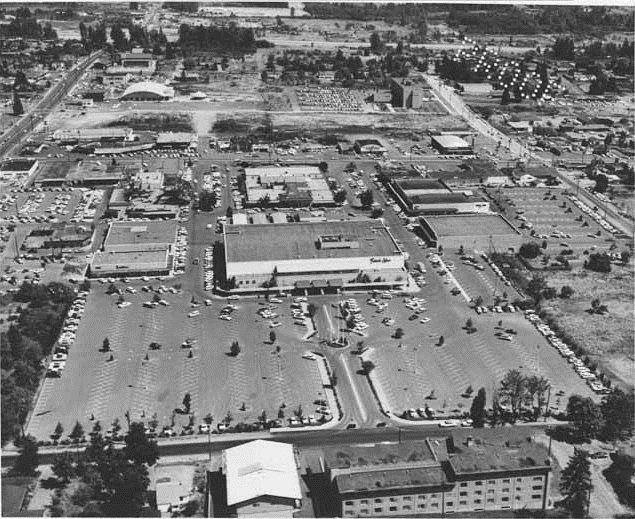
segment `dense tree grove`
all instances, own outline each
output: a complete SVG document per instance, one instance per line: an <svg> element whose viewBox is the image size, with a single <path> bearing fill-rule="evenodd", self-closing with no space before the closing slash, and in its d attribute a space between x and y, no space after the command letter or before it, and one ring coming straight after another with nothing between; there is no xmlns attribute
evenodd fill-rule
<svg viewBox="0 0 635 519"><path fill-rule="evenodd" d="M252 28L245 28L239 27L234 23L230 23L228 27L223 27L212 25L207 26L201 25L193 26L186 24L180 24L178 44L182 49L213 50L220 50L242 52L249 51L253 51L260 46L268 46L267 42L257 41Z"/></svg>
<svg viewBox="0 0 635 519"><path fill-rule="evenodd" d="M314 3L307 3L303 8L314 18L330 19L334 18L341 19L361 21L367 21L380 20L390 23L397 23L403 25L411 25L419 26L422 22L427 24L427 10L420 5L414 4L405 4L345 3L329 3L318 2Z"/></svg>
<svg viewBox="0 0 635 519"><path fill-rule="evenodd" d="M49 22L43 24L38 22L35 17L18 17L5 25L0 25L0 38L8 38L21 37L31 39L56 40L59 37Z"/></svg>
<svg viewBox="0 0 635 519"><path fill-rule="evenodd" d="M20 431L31 405L31 401L43 371L41 360L49 354L57 337L67 311L74 297L74 293L69 286L59 283L51 283L47 285L37 285L24 282L14 297L15 301L26 304L22 307L18 320L0 335L1 379L2 439L3 443L15 437Z"/></svg>
<svg viewBox="0 0 635 519"><path fill-rule="evenodd" d="M593 487L591 480L590 463L588 457L588 453L582 450L578 450L574 454L566 468L562 472L560 484L560 490L564 497L564 505L571 513L573 517L578 518L585 517L585 511L588 509L589 497Z"/></svg>
<svg viewBox="0 0 635 519"><path fill-rule="evenodd" d="M115 447L111 440L104 439L97 423L92 432L90 442L85 451L76 455L60 454L52 465L59 487L52 499L51 508L51 515L55 517L78 516L138 517L147 506L148 500L147 492L150 481L148 475L148 467L154 465L158 459L158 448L156 442L147 438L144 432L144 424L133 422L125 439L125 447L121 449ZM73 481L72 491L66 488Z"/></svg>

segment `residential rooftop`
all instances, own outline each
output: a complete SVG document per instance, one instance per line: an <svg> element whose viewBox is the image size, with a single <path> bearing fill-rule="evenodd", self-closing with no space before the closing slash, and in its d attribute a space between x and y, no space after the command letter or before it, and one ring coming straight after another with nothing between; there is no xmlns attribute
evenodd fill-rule
<svg viewBox="0 0 635 519"><path fill-rule="evenodd" d="M228 262L274 261L302 259L320 259L349 257L392 256L400 253L392 236L380 221L370 220L308 222L269 224L225 225L225 248ZM319 241L325 237L337 237L342 242L342 246L320 246Z"/></svg>

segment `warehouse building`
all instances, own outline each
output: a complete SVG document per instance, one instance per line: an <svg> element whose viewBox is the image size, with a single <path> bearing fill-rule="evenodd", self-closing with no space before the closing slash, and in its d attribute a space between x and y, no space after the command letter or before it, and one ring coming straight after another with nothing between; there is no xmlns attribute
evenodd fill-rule
<svg viewBox="0 0 635 519"><path fill-rule="evenodd" d="M467 155L473 153L473 147L462 138L455 135L435 135L431 137L431 146L437 150L442 154L449 155Z"/></svg>
<svg viewBox="0 0 635 519"><path fill-rule="evenodd" d="M33 174L38 170L39 162L33 159L11 159L3 162L0 166L0 187L5 183L18 183L22 185L26 184Z"/></svg>
<svg viewBox="0 0 635 519"><path fill-rule="evenodd" d="M335 205L332 193L322 173L318 167L310 166L268 166L264 167L245 168L246 206L256 206L262 204L262 200L267 200L267 205L285 207L306 207L310 205L323 206L331 206Z"/></svg>
<svg viewBox="0 0 635 519"><path fill-rule="evenodd" d="M470 213L486 213L490 211L490 205L488 200L469 191L453 191L443 180L415 177L408 178L394 178L389 185L397 201L408 215Z"/></svg>
<svg viewBox="0 0 635 519"><path fill-rule="evenodd" d="M458 249L462 246L467 249L474 250L488 250L491 244L500 250L510 250L517 251L522 242L522 235L507 219L500 215L493 214L465 214L425 216L419 219L420 227L424 237L430 247L442 247L446 249Z"/></svg>
<svg viewBox="0 0 635 519"><path fill-rule="evenodd" d="M147 81L149 82L141 82L130 85L124 92L120 99L122 101L166 101L174 98L174 89L163 84Z"/></svg>
<svg viewBox="0 0 635 519"><path fill-rule="evenodd" d="M270 224L228 225L224 226L225 272L227 289L236 292L255 292L271 289L314 292L377 287L401 287L407 284L408 278L404 265L404 254L387 228L378 220L332 221Z"/></svg>
<svg viewBox="0 0 635 519"><path fill-rule="evenodd" d="M198 139L197 134L185 132L160 132L157 137L156 146L159 148L177 148L181 149L186 148L196 148L198 144Z"/></svg>
<svg viewBox="0 0 635 519"><path fill-rule="evenodd" d="M173 221L116 222L110 224L107 235L101 250L95 253L91 262L89 275L93 277L125 277L130 276L169 275L172 269L172 248L176 239L177 223Z"/></svg>
<svg viewBox="0 0 635 519"><path fill-rule="evenodd" d="M432 515L443 516L447 514L513 510L544 510L552 507L550 496L551 465L547 449L526 435L499 430L483 431L456 431L448 438L430 438L423 441L401 442L397 444L364 446L338 445L336 449L328 450L321 461L331 482L340 517L395 517Z"/></svg>

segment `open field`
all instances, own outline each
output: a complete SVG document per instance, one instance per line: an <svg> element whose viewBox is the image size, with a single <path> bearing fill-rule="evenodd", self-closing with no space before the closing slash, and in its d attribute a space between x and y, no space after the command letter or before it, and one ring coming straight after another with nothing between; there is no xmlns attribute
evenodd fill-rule
<svg viewBox="0 0 635 519"><path fill-rule="evenodd" d="M632 266L622 267L613 265L611 274L601 274L590 271L572 272L554 272L549 274L547 278L549 284L559 290L561 286L570 285L575 291L571 299L567 300L557 299L549 302L550 312L565 331L587 350L590 356L604 365L624 382L631 385L633 380L633 351L634 335L632 323L633 313L633 275ZM607 305L609 312L603 315L589 314L590 303L593 298L599 298L602 303Z"/></svg>
<svg viewBox="0 0 635 519"><path fill-rule="evenodd" d="M285 403L287 419L300 404L306 416L313 414L314 400L324 397L316 362L301 357L311 346L301 342L302 329L292 325L287 305L281 305L282 326L275 329L281 352L276 354L274 345L269 344L269 323L257 316L258 301L240 302L231 322L217 319L220 303L217 299L212 306L200 306L200 315L188 319L190 294L163 294L171 306L148 309L140 305L151 296L140 291L134 295L126 293L126 299L134 305L119 310L116 305L117 296L106 295L101 285L91 291L74 346L70 349L67 365L61 378L47 378L28 430L39 439L47 439L59 420L68 430L77 419L87 425L91 415L107 425L117 416L122 421L127 410L133 420L148 420L155 412L161 426L170 424L173 409L181 407L184 394L190 393L197 426L206 414L212 413L217 423L230 411L235 422L253 422L264 409L269 418L276 418L280 406ZM114 360L108 361L110 353L99 352L104 337L109 338ZM236 358L227 355L233 339L238 341L242 351ZM196 340L189 359L189 349L180 346L188 338ZM162 345L161 350L149 350L149 344L155 341ZM177 414L177 423L186 424L188 418Z"/></svg>

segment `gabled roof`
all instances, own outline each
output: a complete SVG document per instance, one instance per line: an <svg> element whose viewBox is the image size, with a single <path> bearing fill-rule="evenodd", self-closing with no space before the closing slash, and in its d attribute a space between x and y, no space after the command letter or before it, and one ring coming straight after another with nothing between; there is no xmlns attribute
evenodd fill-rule
<svg viewBox="0 0 635 519"><path fill-rule="evenodd" d="M227 449L223 453L223 470L226 474L227 490L227 505L232 506L262 496L272 496L293 499L302 499L302 494L292 445L288 444L264 440L256 440L239 446Z"/></svg>

